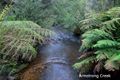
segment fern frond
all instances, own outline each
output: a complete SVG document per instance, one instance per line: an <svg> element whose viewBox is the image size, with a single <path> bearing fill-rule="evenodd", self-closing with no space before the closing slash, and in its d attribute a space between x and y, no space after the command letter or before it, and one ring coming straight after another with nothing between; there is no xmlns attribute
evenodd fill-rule
<svg viewBox="0 0 120 80"><path fill-rule="evenodd" d="M98 39L96 40L103 38L112 38L110 34L109 34L104 31L98 29L94 29L89 31L88 31L83 34L82 36L83 40L85 38L89 38Z"/></svg>
<svg viewBox="0 0 120 80"><path fill-rule="evenodd" d="M87 31L93 29L97 28L95 27L99 25L98 24L101 22L99 21L95 18L90 18L88 19L87 19L80 21L80 29L83 31Z"/></svg>
<svg viewBox="0 0 120 80"><path fill-rule="evenodd" d="M91 56L85 59L80 62L74 64L73 67L78 70L80 70L81 73L83 73L89 70L91 66L95 59L95 56Z"/></svg>
<svg viewBox="0 0 120 80"><path fill-rule="evenodd" d="M8 61L8 63L2 64L0 64L0 75L7 75L11 76L16 75L14 74L18 72L27 66L29 64L18 64L17 62L13 61Z"/></svg>
<svg viewBox="0 0 120 80"><path fill-rule="evenodd" d="M37 53L35 47L36 44L38 43L42 44L45 38L45 37L50 36L54 33L53 32L49 30L41 28L40 26L30 21L2 21L4 22L0 22L0 31L1 35L0 33L1 38L0 39L1 39L0 42L0 49L1 49L0 53L3 53L1 54L5 56L2 58L10 58L8 57L12 58L11 57L14 59L18 59L20 57L23 59L30 61L31 59L35 57Z"/></svg>
<svg viewBox="0 0 120 80"><path fill-rule="evenodd" d="M97 61L101 61L107 59L106 54L105 56L104 52L97 51L96 53L97 55L96 54L96 59ZM99 53L99 54L98 55L98 53Z"/></svg>
<svg viewBox="0 0 120 80"><path fill-rule="evenodd" d="M119 50L113 48L109 48L107 49L105 48L101 50L98 50L95 52L97 61L99 61L109 59L115 54L118 53Z"/></svg>
<svg viewBox="0 0 120 80"><path fill-rule="evenodd" d="M110 9L106 12L109 16L113 18L116 18L120 17L120 7L112 7L114 8Z"/></svg>
<svg viewBox="0 0 120 80"><path fill-rule="evenodd" d="M82 45L80 49L80 51L82 51L86 49L92 48L92 45L98 41L99 40L104 39L108 39L106 38L112 39L112 36L104 31L102 30L97 29L93 29L93 30L88 31L83 34L82 36L83 40L82 41Z"/></svg>
<svg viewBox="0 0 120 80"><path fill-rule="evenodd" d="M113 31L117 29L117 25L116 27L117 24L120 25L120 18L113 18L112 20L106 21L102 23L100 28L103 30L108 31L106 32L112 33L109 31Z"/></svg>
<svg viewBox="0 0 120 80"><path fill-rule="evenodd" d="M119 63L116 63L111 61L107 61L105 65L104 66L106 70L111 71L119 70L120 68L120 67Z"/></svg>
<svg viewBox="0 0 120 80"><path fill-rule="evenodd" d="M10 5L6 5L5 7L0 14L0 21L2 21L7 14L8 12L11 8L12 7L11 4Z"/></svg>
<svg viewBox="0 0 120 80"><path fill-rule="evenodd" d="M103 67L104 65L104 68L110 71L112 71L119 70L120 68L120 42L119 44L120 37L119 32L120 34L120 7L115 7L103 13L99 13L95 14L98 16L93 16L89 18L82 21L81 22L81 26L82 24L81 30L85 31L85 32L82 36L82 44L80 48L80 51L85 52L92 51L96 53L94 53L95 57L94 60L91 61L95 61L99 62L103 61L103 65L100 65ZM84 69L84 67L80 65L87 65L82 63L85 63L87 59L86 56L84 60L80 61L76 64L76 68L83 69ZM98 22L99 23L95 24L94 23ZM90 55L91 57L94 55ZM84 55L85 54L81 55L84 56ZM97 66L96 64L95 67ZM99 72L99 69L98 70Z"/></svg>
<svg viewBox="0 0 120 80"><path fill-rule="evenodd" d="M94 46L93 44L93 48L100 49L104 49L107 48L105 49L110 48L118 48L120 45L120 43L116 42L118 41L109 40L99 40Z"/></svg>
<svg viewBox="0 0 120 80"><path fill-rule="evenodd" d="M120 50L118 53L114 54L111 58L106 61L104 66L107 70L112 71L119 70L120 68L120 64L119 66L120 62Z"/></svg>

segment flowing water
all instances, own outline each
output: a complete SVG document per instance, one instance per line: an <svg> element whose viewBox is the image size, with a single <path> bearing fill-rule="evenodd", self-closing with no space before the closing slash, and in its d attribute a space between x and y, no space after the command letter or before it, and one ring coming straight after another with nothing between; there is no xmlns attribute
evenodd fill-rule
<svg viewBox="0 0 120 80"><path fill-rule="evenodd" d="M71 33L67 31L66 30L59 27L54 27L53 30L55 31L56 35L52 37L47 41L45 42L47 43L41 46L40 44L38 48L39 49L38 51L39 53L37 57L27 68L20 72L22 73L21 76L21 80L80 80L78 79L78 75L77 73L73 68L72 66L76 61L80 54L78 51L80 46L80 42L78 37L73 36L73 33Z"/></svg>
<svg viewBox="0 0 120 80"><path fill-rule="evenodd" d="M80 46L80 44L77 38L73 36L69 32L63 31L63 30L59 28L55 28L54 31L56 32L56 36L53 36L53 40L46 45L45 45L41 47L39 47L40 51L40 55L42 56L45 66L45 68L43 72L42 73L42 80L79 80L78 77L77 73L76 72L72 67L72 65L76 60L79 54L78 50Z"/></svg>

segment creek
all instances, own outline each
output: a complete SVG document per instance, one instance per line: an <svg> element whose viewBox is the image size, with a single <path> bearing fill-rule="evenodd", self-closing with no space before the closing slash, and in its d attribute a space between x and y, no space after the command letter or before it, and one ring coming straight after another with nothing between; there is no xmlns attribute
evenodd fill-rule
<svg viewBox="0 0 120 80"><path fill-rule="evenodd" d="M78 52L79 50L80 45L80 41L79 37L74 36L73 33L69 32L69 31L64 29L60 27L53 27L52 31L53 30L54 30L56 35L52 36L45 44L41 45L38 46L38 55L37 59L34 60L28 68L28 69L23 70L22 75L23 73L23 79L21 80L79 80L79 76L75 70L73 69L72 65L76 62L78 57L79 57L80 53ZM44 65L44 68L41 68L42 65Z"/></svg>

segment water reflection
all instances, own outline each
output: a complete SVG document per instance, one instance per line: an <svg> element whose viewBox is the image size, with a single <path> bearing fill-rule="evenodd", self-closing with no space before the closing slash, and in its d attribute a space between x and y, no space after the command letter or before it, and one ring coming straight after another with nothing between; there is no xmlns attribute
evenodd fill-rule
<svg viewBox="0 0 120 80"><path fill-rule="evenodd" d="M80 45L76 38L72 38L74 37L70 35L70 36L66 34L66 31L65 33L62 31L63 32L59 31L55 31L60 35L54 36L55 39L53 40L56 40L45 45L40 48L40 54L42 57L44 61L44 63L46 67L44 70L44 72L42 74L42 80L79 80L78 77L77 73L75 72L71 66L71 64L73 64L76 60L79 54L78 50L79 50ZM67 36L66 38L64 37ZM62 36L61 34L62 32Z"/></svg>

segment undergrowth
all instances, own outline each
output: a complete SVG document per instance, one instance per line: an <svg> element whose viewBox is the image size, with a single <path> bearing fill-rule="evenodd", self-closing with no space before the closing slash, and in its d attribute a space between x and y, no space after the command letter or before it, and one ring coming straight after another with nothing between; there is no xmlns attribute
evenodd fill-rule
<svg viewBox="0 0 120 80"><path fill-rule="evenodd" d="M80 73L84 73L89 71L92 67L91 64L95 66L94 67L93 71L94 73L98 72L98 74L101 70L105 69L109 71L113 71L118 70L120 69L120 37L119 33L120 29L119 26L120 28L120 7L115 7L113 8L108 10L108 11L100 13L93 14L93 15L86 19L81 21L81 25L80 29L84 32L82 35L82 44L80 48L80 52L83 53L79 60L74 66L76 69L80 70ZM89 53L90 52L92 53Z"/></svg>

